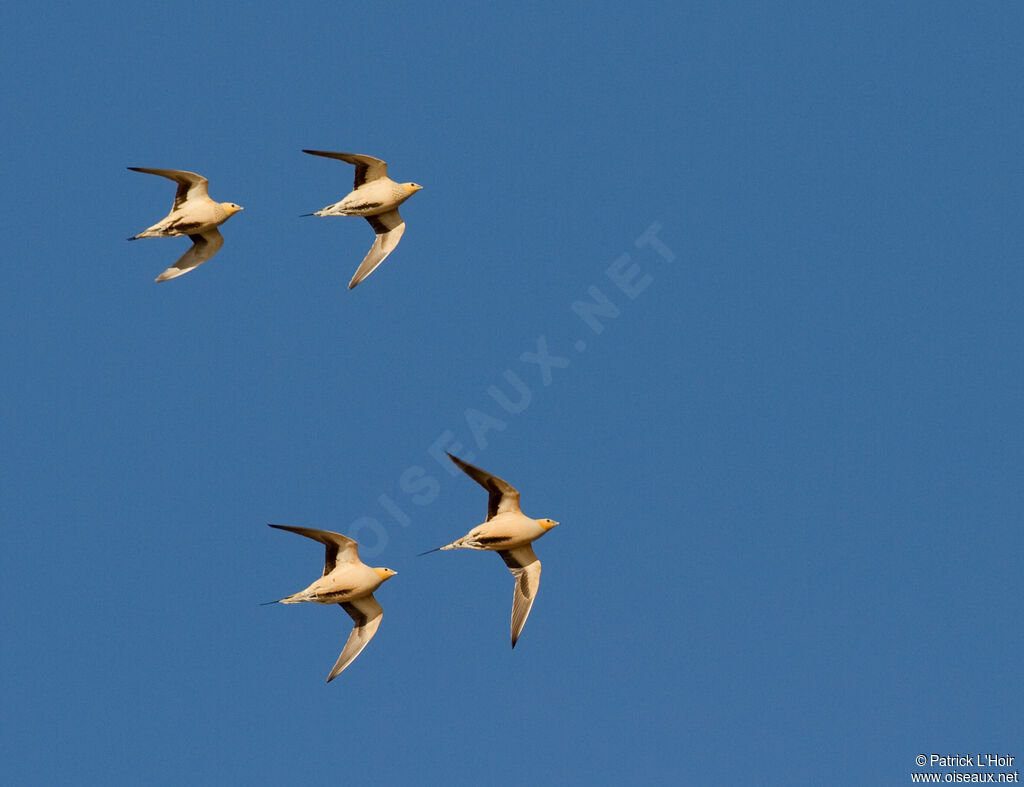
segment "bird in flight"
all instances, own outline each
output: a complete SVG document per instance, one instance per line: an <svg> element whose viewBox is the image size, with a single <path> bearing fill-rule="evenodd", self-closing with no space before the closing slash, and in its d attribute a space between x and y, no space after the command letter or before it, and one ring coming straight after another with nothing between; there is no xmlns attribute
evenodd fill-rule
<svg viewBox="0 0 1024 787"><path fill-rule="evenodd" d="M220 250L224 241L217 227L243 208L232 202L216 202L208 196L208 179L193 172L175 170L128 167L133 171L156 175L173 180L178 184L171 212L161 221L127 240L155 237L171 237L187 235L192 241L193 245L175 264L165 270L155 281L159 282L178 277L192 270L211 258Z"/></svg>
<svg viewBox="0 0 1024 787"><path fill-rule="evenodd" d="M328 531L273 524L269 527L293 532L323 543L326 548L323 575L302 591L270 603L289 604L307 602L326 604L339 604L354 621L354 627L342 651L327 678L328 683L339 675L363 650L376 633L384 611L372 594L385 581L398 573L389 568L369 567L359 560L357 542L343 535Z"/></svg>
<svg viewBox="0 0 1024 787"><path fill-rule="evenodd" d="M461 548L496 551L503 560L515 579L515 584L511 622L511 643L514 648L527 619L539 588L541 565L532 548L532 542L560 523L549 518L533 519L522 514L519 504L520 493L505 481L448 453L449 457L458 467L489 492L487 521L472 529L468 534L451 543L423 553Z"/></svg>
<svg viewBox="0 0 1024 787"><path fill-rule="evenodd" d="M355 165L354 189L341 200L309 215L322 216L363 216L370 224L376 235L375 240L347 287L352 289L373 272L397 246L406 229L397 207L423 187L415 183L398 183L387 177L387 164L382 160L366 155L303 149L303 153L340 160Z"/></svg>

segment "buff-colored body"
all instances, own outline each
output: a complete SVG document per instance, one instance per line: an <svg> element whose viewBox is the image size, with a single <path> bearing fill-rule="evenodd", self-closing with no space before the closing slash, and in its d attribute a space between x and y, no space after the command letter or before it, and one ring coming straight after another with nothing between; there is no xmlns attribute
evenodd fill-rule
<svg viewBox="0 0 1024 787"><path fill-rule="evenodd" d="M423 187L410 183L398 183L386 177L366 182L348 194L340 201L316 211L313 215L320 216L373 216L385 214L393 210Z"/></svg>
<svg viewBox="0 0 1024 787"><path fill-rule="evenodd" d="M328 574L315 581L305 589L287 597L280 599L280 603L287 604L310 602L325 604L335 604L358 599L371 594L387 579L396 574L392 569L370 567L360 562L356 564L339 564Z"/></svg>
<svg viewBox="0 0 1024 787"><path fill-rule="evenodd" d="M507 511L496 515L491 519L475 527L466 535L450 544L441 547L442 550L464 548L495 551L514 549L529 545L559 523L549 519L533 519L517 511Z"/></svg>

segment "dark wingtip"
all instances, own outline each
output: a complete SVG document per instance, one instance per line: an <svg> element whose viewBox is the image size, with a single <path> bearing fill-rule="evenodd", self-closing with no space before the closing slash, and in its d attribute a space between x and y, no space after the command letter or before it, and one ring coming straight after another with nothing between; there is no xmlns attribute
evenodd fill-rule
<svg viewBox="0 0 1024 787"><path fill-rule="evenodd" d="M273 600L275 601L264 602L259 604L260 606L264 606L269 605L280 603L280 600Z"/></svg>
<svg viewBox="0 0 1024 787"><path fill-rule="evenodd" d="M136 236L131 236L127 238L126 239L126 240L131 241L138 239Z"/></svg>
<svg viewBox="0 0 1024 787"><path fill-rule="evenodd" d="M434 552L439 551L443 548L442 547L438 547L418 554L417 556L423 556Z"/></svg>

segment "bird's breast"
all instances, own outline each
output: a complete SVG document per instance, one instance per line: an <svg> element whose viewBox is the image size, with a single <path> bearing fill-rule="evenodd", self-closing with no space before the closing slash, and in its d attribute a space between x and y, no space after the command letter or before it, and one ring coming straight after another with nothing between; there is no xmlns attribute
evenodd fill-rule
<svg viewBox="0 0 1024 787"><path fill-rule="evenodd" d="M357 565L349 565L337 568L321 580L325 588L334 593L343 593L349 598L355 598L375 590L383 581L379 575L370 567L361 563Z"/></svg>

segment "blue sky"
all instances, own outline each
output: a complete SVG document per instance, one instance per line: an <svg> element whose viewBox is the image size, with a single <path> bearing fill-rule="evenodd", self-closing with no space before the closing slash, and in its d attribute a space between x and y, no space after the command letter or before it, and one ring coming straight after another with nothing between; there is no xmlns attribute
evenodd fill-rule
<svg viewBox="0 0 1024 787"><path fill-rule="evenodd" d="M840 9L810 3L445 5L253 4L11 5L2 12L5 259L3 366L2 682L0 768L9 783L307 783L333 778L431 784L623 783L908 784L919 752L1024 754L1022 639L1022 199L1024 12L1014 3L867 4ZM562 523L535 545L545 568L538 599L516 650L507 645L512 579L496 556L469 552L416 554L457 538L484 518L486 494L435 456L447 447L518 486L525 513ZM386 612L377 636L343 676L323 684L351 626L339 608L257 606L305 587L321 570L322 548L266 522L339 530L360 539L365 561L399 571L376 595ZM373 238L363 220L299 218L340 198L351 187L351 166L303 155L300 148L354 151L387 159L392 177L425 186L401 209L408 229L397 251L354 292L345 287ZM174 187L126 166L190 169L209 176L211 196L246 207L224 226L222 252L185 278L152 283L187 247L186 240L123 241L166 215Z"/></svg>

